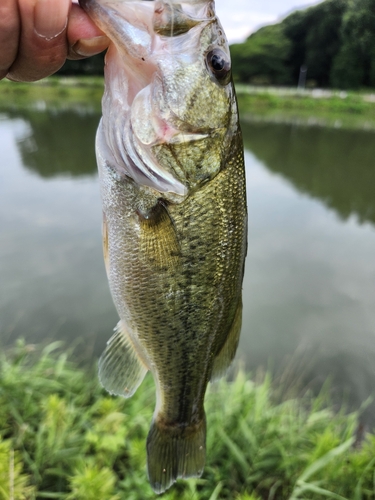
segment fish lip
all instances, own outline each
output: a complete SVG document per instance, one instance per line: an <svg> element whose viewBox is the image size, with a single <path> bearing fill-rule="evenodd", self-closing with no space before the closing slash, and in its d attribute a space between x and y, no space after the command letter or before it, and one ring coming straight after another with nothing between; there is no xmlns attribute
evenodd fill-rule
<svg viewBox="0 0 375 500"><path fill-rule="evenodd" d="M158 35L157 24L157 14L164 11L164 6L169 6L173 4L180 6L184 4L184 8L180 11L185 14L184 18L191 22L190 28L186 29L186 32L195 26L209 23L217 20L214 5L214 0L190 0L183 2L176 0L91 0L78 0L80 6L107 35L114 43L123 44L125 40L116 38L116 31L112 31L109 19L119 17L121 21L129 22L133 27L147 31L151 39L153 33ZM136 3L141 4L145 4L144 8L148 9L150 18L147 20L145 15L140 18L137 14L131 21L121 14L116 5L130 5ZM198 14L194 13L193 6L197 6ZM155 6L152 10L148 6L152 2ZM130 8L128 15L132 12ZM173 33L173 23L171 28ZM167 33L164 37L168 38ZM136 19L137 23L133 23ZM178 36L179 32L175 35Z"/></svg>
<svg viewBox="0 0 375 500"><path fill-rule="evenodd" d="M91 12L96 8L98 8L99 2L96 0L78 0L79 5L82 9L88 13L91 11Z"/></svg>
<svg viewBox="0 0 375 500"><path fill-rule="evenodd" d="M149 55L151 47L152 37L152 18L153 10L150 2L142 0L79 0L80 5L93 21L108 37L116 46L120 52L124 52L135 58ZM141 16L132 8L132 4L138 4L142 5Z"/></svg>

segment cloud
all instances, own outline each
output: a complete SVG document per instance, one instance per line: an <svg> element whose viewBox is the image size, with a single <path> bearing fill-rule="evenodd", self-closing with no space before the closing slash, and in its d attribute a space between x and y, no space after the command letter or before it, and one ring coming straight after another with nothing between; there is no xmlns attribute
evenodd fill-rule
<svg viewBox="0 0 375 500"><path fill-rule="evenodd" d="M231 13L221 14L218 12L219 17L224 27L228 39L230 43L239 42L245 40L251 33L255 31L261 26L274 23L276 21L275 16L258 12L249 12L245 14Z"/></svg>

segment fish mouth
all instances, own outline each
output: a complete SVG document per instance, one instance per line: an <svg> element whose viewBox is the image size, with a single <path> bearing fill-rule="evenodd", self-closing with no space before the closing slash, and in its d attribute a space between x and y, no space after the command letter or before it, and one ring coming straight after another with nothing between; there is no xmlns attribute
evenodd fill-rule
<svg viewBox="0 0 375 500"><path fill-rule="evenodd" d="M160 58L176 56L193 52L193 44L198 46L200 33L205 26L216 19L212 0L185 0L184 4L177 0L78 0L81 6L98 26L112 41L112 46L108 51L110 57L114 46L120 56L115 63L123 66L126 76L131 83L127 97L129 107L139 92L152 82L157 72ZM188 38L179 37L195 28L196 34ZM179 41L171 45L171 40L177 37Z"/></svg>
<svg viewBox="0 0 375 500"><path fill-rule="evenodd" d="M177 144L203 140L208 137L210 131L190 126L185 121L181 130L178 118L171 110L160 111L155 103L163 92L163 83L158 74L160 58L171 56L171 43L173 43L173 55L194 53L191 48L192 42L198 44L201 30L215 19L212 0L190 0L183 3L172 0L79 0L82 7L99 27L112 41L106 57L106 90L103 100L103 123L102 131L106 137L105 141L122 172L139 184L151 187L162 193L173 193L179 197L186 198L188 191L182 169L178 168L178 172L172 171L170 165L166 168L157 161L152 152L153 147L164 144ZM109 118L121 108L122 117L117 119L117 127L120 127L121 133L114 131ZM110 116L105 116L106 101ZM192 30L193 36L182 37ZM155 97L155 87L160 93Z"/></svg>
<svg viewBox="0 0 375 500"><path fill-rule="evenodd" d="M127 69L131 66L136 75L128 75L139 77L138 91L150 84L154 75L158 68L158 56L185 54L192 51L192 43L199 44L199 34L206 25L216 19L213 0L186 0L182 3L177 0L78 0L81 6L98 26L110 39L122 58ZM198 27L196 36L184 40L180 35L186 34L192 29ZM169 41L179 36L179 42L172 47ZM132 92L128 97L128 101L135 97L137 92Z"/></svg>

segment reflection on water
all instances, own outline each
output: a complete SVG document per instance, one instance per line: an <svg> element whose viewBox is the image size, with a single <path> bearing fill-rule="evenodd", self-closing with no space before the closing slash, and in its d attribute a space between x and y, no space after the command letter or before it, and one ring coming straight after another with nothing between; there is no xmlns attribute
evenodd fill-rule
<svg viewBox="0 0 375 500"><path fill-rule="evenodd" d="M331 376L339 393L347 389L356 406L372 393L375 383L375 277L374 180L375 135L364 132L248 123L243 125L246 148L249 212L249 248L244 285L244 318L240 352L249 368L270 367L283 372L286 382L293 384L298 378L304 386ZM51 112L26 111L0 114L0 138L2 146L0 169L0 329L3 344L9 344L21 336L34 343L49 339L64 339L69 346L82 337L86 357L100 354L118 319L110 297L102 259L100 227L101 213L93 143L99 115L72 111Z"/></svg>
<svg viewBox="0 0 375 500"><path fill-rule="evenodd" d="M244 286L244 326L241 349L251 367L270 364L277 370L289 372L288 380L294 382L298 378L303 386L313 382L322 382L329 376L334 382L339 394L347 392L356 407L366 397L372 394L375 386L375 230L372 224L373 210L373 198L370 194L373 166L369 159L375 152L374 135L343 132L343 139L338 131L310 128L296 129L290 126L276 125L244 124L247 164L250 226L249 231L249 249ZM367 223L358 223L359 218ZM374 406L368 411L375 412Z"/></svg>
<svg viewBox="0 0 375 500"><path fill-rule="evenodd" d="M25 337L30 343L53 339L64 339L69 347L81 337L85 339L82 356L100 351L111 333L117 318L106 281L101 248L101 211L95 161L93 149L94 134L99 118L97 114L85 115L71 111L58 114L39 112L30 112L0 115L0 137L2 148L0 164L0 281L2 285L0 295L0 328L2 343L11 345L17 337Z"/></svg>
<svg viewBox="0 0 375 500"><path fill-rule="evenodd" d="M18 138L18 144L24 166L46 178L58 175L79 176L96 173L96 164L93 140L101 114L82 112L73 112L69 110L58 111L48 110L42 112L34 110L13 111L9 118L20 118L28 125L24 135Z"/></svg>
<svg viewBox="0 0 375 500"><path fill-rule="evenodd" d="M374 193L375 179L374 156L375 151L374 140L374 133L358 130L346 130L289 125L260 123L254 124L244 123L243 128L246 147L273 172L279 173L292 182L297 189L323 201L326 206L334 209L345 220L351 215L356 215L359 221L375 223L375 198Z"/></svg>

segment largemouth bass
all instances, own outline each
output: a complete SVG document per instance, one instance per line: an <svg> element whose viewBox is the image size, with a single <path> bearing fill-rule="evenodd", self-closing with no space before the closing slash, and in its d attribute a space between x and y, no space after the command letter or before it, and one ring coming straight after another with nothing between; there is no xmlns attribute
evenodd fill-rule
<svg viewBox="0 0 375 500"><path fill-rule="evenodd" d="M156 408L147 440L147 464L150 483L155 492L162 493L179 478L199 477L204 469L206 424L203 400L208 382L224 374L235 354L239 339L242 312L241 293L246 249L247 221L243 150L235 92L232 82L229 48L212 1L192 0L181 3L164 1L80 0L81 5L112 42L106 56L105 91L102 103L103 116L97 132L96 147L104 215L103 232L105 262L112 295L121 320L99 363L99 376L103 385L111 394L131 397L149 369L154 377L157 394Z"/></svg>

